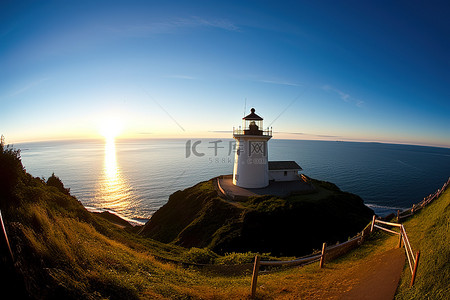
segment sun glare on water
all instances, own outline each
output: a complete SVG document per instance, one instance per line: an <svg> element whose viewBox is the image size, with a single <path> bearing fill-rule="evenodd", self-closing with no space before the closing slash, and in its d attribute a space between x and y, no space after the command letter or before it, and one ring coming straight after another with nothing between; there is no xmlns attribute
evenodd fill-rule
<svg viewBox="0 0 450 300"><path fill-rule="evenodd" d="M109 209L117 213L121 213L125 212L132 207L132 200L134 196L128 183L121 170L117 155L116 154L116 145L115 138L121 134L123 129L123 124L119 118L111 118L100 120L98 126L100 134L105 138L104 153L104 166L103 171L98 180L98 185L95 197L95 201L97 202L99 207Z"/></svg>

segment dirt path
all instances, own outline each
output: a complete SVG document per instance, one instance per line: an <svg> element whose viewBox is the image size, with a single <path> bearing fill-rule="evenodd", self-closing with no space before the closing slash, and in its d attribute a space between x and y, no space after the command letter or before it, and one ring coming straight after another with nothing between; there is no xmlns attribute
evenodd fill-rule
<svg viewBox="0 0 450 300"><path fill-rule="evenodd" d="M343 281L348 281L352 282L348 290L339 295L336 299L374 299L378 300L389 299L389 300L393 299L399 282L400 277L404 267L405 261L405 253L403 248L398 249L392 249L377 255L368 260L364 260L352 270L352 272L345 276L349 278L342 278Z"/></svg>

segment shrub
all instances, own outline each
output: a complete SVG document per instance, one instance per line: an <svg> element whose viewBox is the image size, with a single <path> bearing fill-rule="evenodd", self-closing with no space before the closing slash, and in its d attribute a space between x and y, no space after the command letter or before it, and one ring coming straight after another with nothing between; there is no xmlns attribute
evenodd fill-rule
<svg viewBox="0 0 450 300"><path fill-rule="evenodd" d="M222 265L229 265L242 264L255 262L254 261L256 254L257 253L252 252L248 251L250 252L240 253L233 252L231 253L227 253L223 256L216 259L216 263Z"/></svg>
<svg viewBox="0 0 450 300"><path fill-rule="evenodd" d="M20 157L20 150L15 149L9 145L5 146L4 136L1 136L0 143L0 200L0 204L10 204L3 202L11 199L11 195L19 180L20 176L23 176L24 170Z"/></svg>
<svg viewBox="0 0 450 300"><path fill-rule="evenodd" d="M239 253L234 252L230 253L226 253L223 257L216 258L215 263L221 265L237 265L242 264L253 263L255 259L255 256L259 253L257 253L249 251L248 252L242 253L237 252ZM264 253L258 255L264 260L277 260L277 258L271 256L270 253Z"/></svg>
<svg viewBox="0 0 450 300"><path fill-rule="evenodd" d="M62 182L59 177L58 177L54 175L56 174L52 173L51 177L49 177L47 181L47 185L50 186L56 187L59 191L67 195L70 195L70 190L69 188L65 188Z"/></svg>
<svg viewBox="0 0 450 300"><path fill-rule="evenodd" d="M214 263L214 260L219 256L212 251L208 249L202 248L196 248L194 247L190 249L190 250L183 254L183 259L187 262L199 264L209 264Z"/></svg>

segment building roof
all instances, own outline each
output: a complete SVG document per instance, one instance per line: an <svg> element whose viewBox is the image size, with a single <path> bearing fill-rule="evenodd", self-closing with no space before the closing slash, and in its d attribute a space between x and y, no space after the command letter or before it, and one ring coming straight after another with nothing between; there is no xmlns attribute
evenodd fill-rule
<svg viewBox="0 0 450 300"><path fill-rule="evenodd" d="M245 120L263 120L263 118L262 118L256 114L255 115L255 110L253 107L251 110L251 113L243 118Z"/></svg>
<svg viewBox="0 0 450 300"><path fill-rule="evenodd" d="M269 170L302 170L302 168L294 161L270 161L269 160L268 165Z"/></svg>

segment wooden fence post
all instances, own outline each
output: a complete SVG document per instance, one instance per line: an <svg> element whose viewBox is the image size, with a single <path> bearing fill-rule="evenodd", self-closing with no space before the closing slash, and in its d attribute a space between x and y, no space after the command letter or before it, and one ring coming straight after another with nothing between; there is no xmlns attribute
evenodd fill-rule
<svg viewBox="0 0 450 300"><path fill-rule="evenodd" d="M397 210L397 222L400 223L400 212L401 211Z"/></svg>
<svg viewBox="0 0 450 300"><path fill-rule="evenodd" d="M398 248L401 248L402 246L402 234L403 236L402 228L400 228L400 231L398 244Z"/></svg>
<svg viewBox="0 0 450 300"><path fill-rule="evenodd" d="M0 221L3 233L2 238L0 239L4 239L4 243L6 247L7 248L12 262L14 263L14 256L12 252L8 237L6 230L6 228L4 224L1 212L0 210ZM2 242L1 240L0 242Z"/></svg>
<svg viewBox="0 0 450 300"><path fill-rule="evenodd" d="M361 245L364 241L365 230L362 230L361 235Z"/></svg>
<svg viewBox="0 0 450 300"><path fill-rule="evenodd" d="M371 229L370 231L372 234L373 230L376 216L374 214L372 220Z"/></svg>
<svg viewBox="0 0 450 300"><path fill-rule="evenodd" d="M253 271L251 287L251 298L254 298L255 296L257 284L257 279L259 270L260 262L260 256L256 254L255 259Z"/></svg>
<svg viewBox="0 0 450 300"><path fill-rule="evenodd" d="M416 256L414 267L411 280L410 287L412 287L414 283L415 279L418 266L419 259L420 255L420 251L417 251Z"/></svg>
<svg viewBox="0 0 450 300"><path fill-rule="evenodd" d="M324 263L326 250L326 245L328 244L324 243L323 243L321 255L319 267L322 268Z"/></svg>

